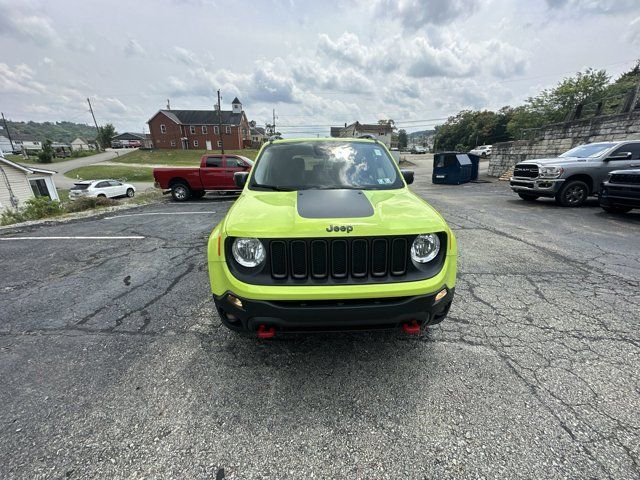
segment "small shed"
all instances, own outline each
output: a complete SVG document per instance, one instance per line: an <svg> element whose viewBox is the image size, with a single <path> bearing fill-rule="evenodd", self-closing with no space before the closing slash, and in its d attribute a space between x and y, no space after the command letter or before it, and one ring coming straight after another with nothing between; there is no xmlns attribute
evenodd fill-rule
<svg viewBox="0 0 640 480"><path fill-rule="evenodd" d="M9 208L17 208L23 206L28 199L41 196L46 196L54 200L59 200L53 177L56 172L54 171L31 166L25 166L6 159L4 156L0 156L0 212Z"/></svg>
<svg viewBox="0 0 640 480"><path fill-rule="evenodd" d="M95 141L91 140L91 141L79 137L71 142L71 149L74 151L83 151L91 150L95 149Z"/></svg>
<svg viewBox="0 0 640 480"><path fill-rule="evenodd" d="M445 184L456 185L468 182L472 180L472 172L473 166L471 161L466 154L458 152L442 152L434 155L434 161L432 179L433 184Z"/></svg>

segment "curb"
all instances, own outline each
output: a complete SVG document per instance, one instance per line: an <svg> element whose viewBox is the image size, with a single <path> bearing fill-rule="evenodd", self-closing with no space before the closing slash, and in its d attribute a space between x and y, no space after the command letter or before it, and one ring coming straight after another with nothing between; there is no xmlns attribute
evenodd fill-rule
<svg viewBox="0 0 640 480"><path fill-rule="evenodd" d="M107 213L115 212L137 208L153 204L167 202L168 200L164 198L160 198L156 201L151 201L147 203L119 205L110 207L106 207L65 214L60 216L28 221L4 226L0 226L0 234L13 229L35 226L57 224L70 222L74 220L88 218L101 215Z"/></svg>

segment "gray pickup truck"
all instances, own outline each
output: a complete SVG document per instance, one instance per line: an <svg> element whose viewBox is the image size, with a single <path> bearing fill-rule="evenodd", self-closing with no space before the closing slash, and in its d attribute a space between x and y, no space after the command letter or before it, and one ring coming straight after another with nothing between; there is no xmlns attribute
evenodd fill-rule
<svg viewBox="0 0 640 480"><path fill-rule="evenodd" d="M640 140L626 140L628 141L602 142L582 145L574 148L555 158L549 158L526 160L515 165L513 175L510 180L510 186L523 200L532 201L542 197L555 198L560 205L571 207L577 207L582 205L590 195L596 195L600 185L606 179L611 171L628 169L640 167Z"/></svg>

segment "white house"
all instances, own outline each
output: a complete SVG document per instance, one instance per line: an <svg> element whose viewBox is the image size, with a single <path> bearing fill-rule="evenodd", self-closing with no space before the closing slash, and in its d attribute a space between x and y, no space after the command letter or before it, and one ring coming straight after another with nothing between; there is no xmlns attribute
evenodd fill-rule
<svg viewBox="0 0 640 480"><path fill-rule="evenodd" d="M357 121L350 125L346 125L342 128L331 127L331 136L356 138L366 134L371 134L388 147L391 147L393 130L392 126L388 124L362 124Z"/></svg>
<svg viewBox="0 0 640 480"><path fill-rule="evenodd" d="M7 160L0 152L0 212L9 208L17 208L23 206L28 199L40 196L47 196L53 200L59 200L53 177L56 172L49 170L29 166L29 167Z"/></svg>
<svg viewBox="0 0 640 480"><path fill-rule="evenodd" d="M7 136L3 135L0 135L0 149L4 152L9 152L9 153L13 151L13 147L11 143L12 143Z"/></svg>
<svg viewBox="0 0 640 480"><path fill-rule="evenodd" d="M29 135L21 134L12 134L12 138L14 150L18 151L25 150L42 150L42 143L35 138ZM10 149L7 151L11 151Z"/></svg>
<svg viewBox="0 0 640 480"><path fill-rule="evenodd" d="M79 137L77 138L71 142L71 149L74 151L91 150L95 149L95 142L93 141L88 141L85 139Z"/></svg>

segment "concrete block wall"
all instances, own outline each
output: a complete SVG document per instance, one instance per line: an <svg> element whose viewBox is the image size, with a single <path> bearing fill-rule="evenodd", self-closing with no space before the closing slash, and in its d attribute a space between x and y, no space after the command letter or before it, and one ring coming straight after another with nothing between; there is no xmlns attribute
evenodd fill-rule
<svg viewBox="0 0 640 480"><path fill-rule="evenodd" d="M511 168L518 162L529 159L552 157L556 156L580 144L603 141L640 139L640 110L629 113L585 119L572 122L550 125L543 129L535 140L519 140L494 144L487 175L498 177Z"/></svg>

